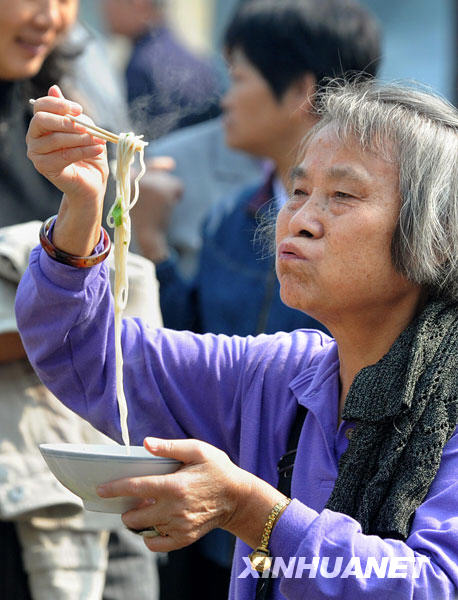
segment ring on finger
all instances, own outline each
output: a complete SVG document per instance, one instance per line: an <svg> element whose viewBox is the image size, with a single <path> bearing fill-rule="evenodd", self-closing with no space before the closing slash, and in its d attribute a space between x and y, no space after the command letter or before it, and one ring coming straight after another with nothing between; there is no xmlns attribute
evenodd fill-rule
<svg viewBox="0 0 458 600"><path fill-rule="evenodd" d="M147 528L142 529L138 529L128 528L129 530L130 531L136 534L146 538L151 538L160 536L161 537L169 537L167 536L169 535L164 532L160 532L156 526L152 526Z"/></svg>

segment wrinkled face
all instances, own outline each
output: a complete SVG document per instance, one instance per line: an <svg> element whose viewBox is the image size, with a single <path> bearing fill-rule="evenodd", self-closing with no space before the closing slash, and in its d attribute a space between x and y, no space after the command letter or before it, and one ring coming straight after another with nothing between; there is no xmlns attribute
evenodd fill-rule
<svg viewBox="0 0 458 600"><path fill-rule="evenodd" d="M281 297L286 304L310 314L330 327L348 314L379 314L380 309L389 310L411 297L418 297L419 289L394 269L390 248L400 209L397 166L368 151L363 153L356 140L351 138L344 144L338 138L331 123L317 133L309 143L303 160L295 172L291 189L292 195L278 215L276 231L277 258L276 267L281 286Z"/></svg>
<svg viewBox="0 0 458 600"><path fill-rule="evenodd" d="M0 80L13 80L29 78L35 76L40 70L44 60L54 48L75 21L78 8L78 0L0 0Z"/></svg>
<svg viewBox="0 0 458 600"><path fill-rule="evenodd" d="M275 97L269 85L260 73L248 60L240 50L235 49L231 56L230 64L231 86L221 102L224 113L224 124L227 146L251 153L258 156L270 156L269 149L280 140L289 135L291 129L297 126L294 116L289 92L287 90L280 100Z"/></svg>

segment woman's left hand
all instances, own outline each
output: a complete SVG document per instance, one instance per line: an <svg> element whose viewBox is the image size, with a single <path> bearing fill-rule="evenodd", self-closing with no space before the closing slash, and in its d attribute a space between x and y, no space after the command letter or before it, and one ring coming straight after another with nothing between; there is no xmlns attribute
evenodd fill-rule
<svg viewBox="0 0 458 600"><path fill-rule="evenodd" d="M144 442L145 448L155 455L174 458L183 462L183 466L173 474L127 478L110 482L99 487L97 491L103 497L132 496L144 499L140 506L123 514L121 518L127 527L141 531L155 525L162 537L145 538L145 543L151 551L166 552L187 546L215 528L223 528L243 538L239 529L243 529L248 536L247 543L258 544L266 517L272 507L279 499L279 491L235 465L224 452L207 443L192 439L178 440L166 440L147 437ZM249 513L250 500L255 503L257 522L253 523Z"/></svg>

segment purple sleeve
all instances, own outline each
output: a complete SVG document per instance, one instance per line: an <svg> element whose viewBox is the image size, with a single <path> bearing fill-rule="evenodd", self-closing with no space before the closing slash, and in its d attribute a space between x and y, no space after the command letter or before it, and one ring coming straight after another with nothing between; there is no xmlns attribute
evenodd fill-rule
<svg viewBox="0 0 458 600"><path fill-rule="evenodd" d="M45 385L65 404L112 438L121 441L119 418L115 388L115 376L113 308L106 267L103 263L88 269L77 269L54 261L38 248L31 253L30 265L19 286L16 304L18 326L30 361ZM136 319L125 319L123 323L124 385L129 408L128 422L132 444L141 444L146 435L170 438L194 437L208 442L224 450L237 462L240 434L240 382L239 373L243 366L246 342L244 338L208 335L199 336L188 332L177 332L165 329L150 329Z"/></svg>
<svg viewBox="0 0 458 600"><path fill-rule="evenodd" d="M330 598L350 598L354 600L384 600L391 597L401 600L427 600L432 599L451 600L458 597L458 480L458 432L455 433L445 447L438 473L423 503L416 511L409 537L405 542L392 539L383 539L374 535L364 535L358 522L346 515L325 509L318 513L296 500L291 503L279 520L272 533L271 546L273 556L283 558L276 563L281 578L280 591L288 599L324 600Z"/></svg>

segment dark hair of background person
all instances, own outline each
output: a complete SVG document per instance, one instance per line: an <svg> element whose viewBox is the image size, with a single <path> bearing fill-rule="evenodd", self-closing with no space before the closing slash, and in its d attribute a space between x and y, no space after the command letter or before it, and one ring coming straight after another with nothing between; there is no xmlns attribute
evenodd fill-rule
<svg viewBox="0 0 458 600"><path fill-rule="evenodd" d="M239 7L227 29L223 41L226 53L229 57L234 50L240 49L269 84L278 100L292 84L307 71L315 74L318 88L329 78L348 76L357 73L359 78L375 76L381 59L381 33L376 20L368 10L350 0L323 0L319 2L308 0L249 0Z"/></svg>

